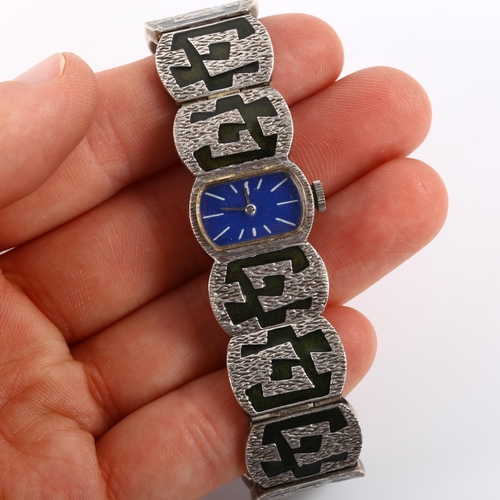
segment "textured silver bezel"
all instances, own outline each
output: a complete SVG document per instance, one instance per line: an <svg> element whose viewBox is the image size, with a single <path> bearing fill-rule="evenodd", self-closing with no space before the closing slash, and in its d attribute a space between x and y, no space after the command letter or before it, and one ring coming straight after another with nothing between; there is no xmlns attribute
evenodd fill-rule
<svg viewBox="0 0 500 500"><path fill-rule="evenodd" d="M181 107L176 115L174 122L174 141L180 157L187 167L196 175L205 173L194 156L194 152L205 146L210 146L212 150L217 148L217 157L246 152L244 139L235 143L219 144L217 134L219 126L225 123L241 123L242 117L238 110L234 110L234 112L221 114L209 119L192 124L191 117L193 113L206 112L214 112L219 98L215 98L187 104ZM289 108L281 94L270 86L265 86L243 90L238 94L246 105L262 98L268 98L278 115L257 117L264 136L277 135L276 151L273 157L286 157L290 150L293 137L293 124ZM246 129L246 134L242 139L249 138L249 142L253 140Z"/></svg>
<svg viewBox="0 0 500 500"><path fill-rule="evenodd" d="M365 473L364 467L360 459L354 467L346 468L329 473L322 476L317 476L312 479L298 481L281 486L276 486L272 488L264 489L251 478L247 475L242 476L244 482L250 490L251 496L251 500L268 500L282 498L291 494L298 493L322 486L328 483L343 481L356 478L364 477Z"/></svg>
<svg viewBox="0 0 500 500"><path fill-rule="evenodd" d="M156 65L161 81L168 92L178 104L223 93L239 91L243 88L268 84L271 79L273 68L274 55L271 41L268 33L264 26L254 16L242 16L241 19L246 19L254 29L254 33L240 40L230 39L230 31L205 35L204 45L208 46L225 41L231 42L231 60L222 60L210 61L214 71L221 75L229 63L232 69L251 63L258 62L259 68L257 72L240 73L233 75L232 86L210 91L202 80L184 87L179 86L170 69L172 67L183 67L188 68L192 66L184 50L171 50L173 37L185 30L165 33L161 36L156 49Z"/></svg>
<svg viewBox="0 0 500 500"><path fill-rule="evenodd" d="M276 307L304 298L312 298L311 309L290 309L286 311L286 323L273 325L272 329L284 325L317 319L324 310L328 299L329 286L327 270L321 257L309 243L299 245L309 262L309 266L301 272L296 274L290 274L285 280L285 292L283 296L273 297L260 297L261 304L265 301L266 308L271 309L274 301ZM226 284L227 263L214 263L209 279L209 293L212 309L217 320L223 329L231 336L256 332L263 330L257 318L252 318L238 325L233 324L224 305L229 302L244 302L245 298L238 283ZM272 265L258 266L254 268L249 268L244 272L258 281L262 278L261 268L272 270L271 274L280 274L281 263Z"/></svg>
<svg viewBox="0 0 500 500"><path fill-rule="evenodd" d="M347 401L343 400L340 403L319 408L307 408L288 417L271 419L260 422L251 423L250 431L246 451L246 463L249 476L263 488L270 488L278 486L285 487L291 482L290 486L297 481L292 472L288 471L271 478L266 475L261 466L260 462L280 460L280 455L275 444L262 445L265 427L272 423L294 418L304 415L312 416L316 413L338 407L341 411L348 424L345 428L334 433L335 439L330 441L330 446L324 444L325 435L323 435L321 455L328 455L348 451L348 456L347 460L323 463L319 475L306 477L308 481L314 481L330 473L344 469L356 467L361 450L362 438L358 420L353 409ZM301 435L299 431L294 439L300 442ZM293 435L293 431L288 431L288 435Z"/></svg>
<svg viewBox="0 0 500 500"><path fill-rule="evenodd" d="M301 170L286 158L273 158L222 168L197 176L190 196L190 220L195 236L206 252L217 262L226 262L247 256L267 252L302 243L306 241L311 229L314 218L314 200L310 186ZM200 218L199 209L199 198L203 192L209 185L269 173L276 171L284 171L290 174L294 179L301 192L303 207L303 219L299 228L292 233L243 243L225 247L219 247L206 237Z"/></svg>
<svg viewBox="0 0 500 500"><path fill-rule="evenodd" d="M231 2L225 4L178 15L151 21L145 23L145 30L147 39L156 44L164 33L175 31L182 29L203 25L227 19L241 15L245 15L249 14L255 17L258 17L258 9L257 0L239 0L241 1Z"/></svg>
<svg viewBox="0 0 500 500"><path fill-rule="evenodd" d="M275 381L271 381L272 362L276 360L295 360L299 359L291 344L287 342L246 357L242 357L242 347L250 345L265 345L268 341L268 333L270 329L248 334L243 334L232 337L228 347L227 364L229 379L234 393L241 406L250 417L262 416L266 413L280 411L315 402L328 398L340 397L344 387L346 372L346 357L340 338L331 324L324 317L318 316L305 322L294 324L287 323L282 326L292 327L298 339L317 330L322 330L332 351L310 352L317 374L331 373L329 394L314 398L304 399L292 404L282 405L276 408L261 412L255 410L246 391L257 384L262 384L267 396L282 395L305 388L315 387L300 365L296 371L291 370L294 376L290 379Z"/></svg>

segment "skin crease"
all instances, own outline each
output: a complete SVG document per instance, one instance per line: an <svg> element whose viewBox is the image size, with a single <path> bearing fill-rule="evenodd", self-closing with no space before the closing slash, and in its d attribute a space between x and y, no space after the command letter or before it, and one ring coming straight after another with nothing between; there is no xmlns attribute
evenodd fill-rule
<svg viewBox="0 0 500 500"><path fill-rule="evenodd" d="M242 474L247 420L230 389L224 362L228 339L211 313L206 288L211 261L196 242L188 220L187 207L193 178L179 162L170 133L176 109L159 82L152 57L95 75L79 57L65 53L62 68L44 69L44 82L0 82L0 118L5 125L0 131L0 152L4 159L0 175L0 242L2 249L16 248L0 256L0 437L0 498L61 499L127 499L148 498L195 499ZM406 158L428 134L431 112L426 93L410 76L391 68L368 68L338 80L343 61L342 45L333 30L317 18L295 14L262 19L272 37L276 58L273 85L290 104L295 128L291 157L311 180L322 179L329 209L317 217L309 240L324 260L330 275L330 297L324 316L335 326L344 344L348 365L345 395L359 383L373 362L376 346L374 329L362 314L342 305L406 260L435 237L445 220L447 205L446 191L436 172L418 160Z"/></svg>

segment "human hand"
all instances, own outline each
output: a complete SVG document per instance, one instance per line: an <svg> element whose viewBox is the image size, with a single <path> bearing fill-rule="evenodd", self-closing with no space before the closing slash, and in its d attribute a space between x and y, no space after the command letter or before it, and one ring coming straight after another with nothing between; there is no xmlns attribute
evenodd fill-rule
<svg viewBox="0 0 500 500"><path fill-rule="evenodd" d="M0 83L1 150L0 247L17 247L0 257L0 266L6 278L1 282L0 393L0 462L3 472L0 492L7 498L156 498L195 499L244 472L244 442L247 419L231 392L224 366L228 338L211 313L206 286L211 262L193 237L186 210L193 178L179 162L170 132L176 109L160 84L152 58L96 75L74 55L66 54L62 75L57 56L38 78L57 77L39 85L16 82ZM362 379L373 359L376 341L372 327L360 313L341 305L403 262L435 236L444 221L447 195L437 174L421 162L404 158L426 137L431 111L423 89L407 75L387 67L363 70L336 82L342 66L342 49L336 35L323 22L307 16L289 15L262 19L273 40L276 61L273 84L291 106L296 134L290 158L312 179L321 178L328 198L328 212L318 215L309 240L326 262L330 278L330 298L324 316L338 329L348 357L347 393Z"/></svg>

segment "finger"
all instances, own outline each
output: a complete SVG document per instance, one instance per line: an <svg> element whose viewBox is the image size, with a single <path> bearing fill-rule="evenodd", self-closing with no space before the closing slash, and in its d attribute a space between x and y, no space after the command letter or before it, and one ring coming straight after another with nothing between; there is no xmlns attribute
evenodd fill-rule
<svg viewBox="0 0 500 500"><path fill-rule="evenodd" d="M228 383L226 370L220 370L192 382L133 413L112 428L96 444L99 459L108 489L109 496L116 498L154 498L168 491L171 499L196 499L245 472L244 457L246 429L248 419L238 405ZM350 384L354 385L360 380L358 371L351 379ZM361 362L366 366L370 364L370 360Z"/></svg>
<svg viewBox="0 0 500 500"><path fill-rule="evenodd" d="M338 36L331 26L320 19L306 14L284 14L261 19L272 39L274 54L274 70L272 78L272 85L282 94L289 106L293 105L327 87L337 80L342 70L344 59L342 44ZM303 74L309 70L311 74Z"/></svg>
<svg viewBox="0 0 500 500"><path fill-rule="evenodd" d="M26 297L0 274L0 320L1 324L0 347L0 465L2 469L2 497L7 498L24 498L37 496L34 491L39 491L29 478L36 477L46 492L82 492L82 497L101 498L103 486L95 453L93 433L103 432L103 412L89 395L87 379L81 366L72 359L63 336Z"/></svg>
<svg viewBox="0 0 500 500"><path fill-rule="evenodd" d="M81 362L94 390L94 397L107 416L107 421L115 423L141 407L195 379L225 367L229 337L217 323L211 311L207 295L199 290L208 278L204 276L186 285L176 295L162 297L142 308L134 314L72 349L72 354L77 361ZM345 389L346 395L360 381L367 372L375 356L376 346L375 332L367 319L355 310L341 306L329 306L323 315L334 325L342 340L348 361L348 371Z"/></svg>
<svg viewBox="0 0 500 500"><path fill-rule="evenodd" d="M97 84L91 69L77 57L71 54L54 54L18 77L13 81L0 83L0 120L2 124L0 131L0 156L2 160L2 167L0 171L0 207L4 207L28 195L40 187L84 137L92 119L97 103Z"/></svg>
<svg viewBox="0 0 500 500"><path fill-rule="evenodd" d="M441 178L431 167L417 160L407 158L393 160L382 165L330 198L327 217L318 217L310 237L313 244L325 261L331 273L329 303L344 303L360 293L397 267L425 246L438 234L446 218L448 202L446 189Z"/></svg>
<svg viewBox="0 0 500 500"><path fill-rule="evenodd" d="M427 94L417 81L399 70L385 67L375 67L362 70L345 77L330 87L293 107L295 130L292 158L312 179L319 178L323 181L328 196L340 190L368 172L373 168L392 159L408 156L421 144L428 132L431 120L431 108Z"/></svg>
<svg viewBox="0 0 500 500"><path fill-rule="evenodd" d="M0 258L0 265L10 276L67 336L70 342L78 341L118 320L148 301L208 268L211 261L200 248L194 237L189 223L187 209L192 180L186 168L179 167L157 174L131 186L104 204L78 219L51 233ZM379 159L385 159L386 133L391 134L393 142L412 146L416 141L407 137L415 133L413 122L417 121L421 111L419 107L408 106L391 98L385 101L383 96L393 94L391 78L381 79L380 99L375 99L381 116L380 133L371 135L375 142L368 141L351 143L347 135L333 161L318 155L317 145L305 143L312 156L311 164L323 164L340 159L343 165L337 168L338 177L352 177L352 171L365 170L370 158L370 168L377 167ZM354 90L349 91L351 102L340 107L334 121L350 120L343 112L356 116L359 128L365 127L366 85L373 86L360 72L349 81ZM423 92L419 85L413 86L414 96L409 90L411 78L404 80L407 98L412 102ZM308 124L314 129L329 127L331 122L316 114L318 122ZM325 101L334 98L337 83L322 92ZM327 177L326 192L335 189L335 181ZM402 112L410 124L407 129L398 115ZM373 117L367 116L368 124L373 127ZM33 257L42 253L45 257L43 261ZM342 161L344 157L350 157L349 166ZM396 129L389 117L401 125ZM116 293L107 293L112 284ZM415 116L407 109L414 109ZM397 151L405 151L402 145ZM426 113L421 120L427 121Z"/></svg>
<svg viewBox="0 0 500 500"><path fill-rule="evenodd" d="M107 485L109 498L129 499L144 498L163 498L168 491L168 498L174 500L194 500L243 473L244 469L245 431L248 420L236 401L229 386L226 370L220 370L195 381L139 410L112 428L96 442L97 454L102 474Z"/></svg>
<svg viewBox="0 0 500 500"><path fill-rule="evenodd" d="M178 160L171 133L173 118L177 109L168 97L158 78L153 57L99 74L100 104L91 127L85 139L60 168L44 185L29 197L6 209L0 211L0 248L8 248L17 245L43 233L83 213L107 199L126 185L144 177ZM271 17L263 20L273 40L276 61L273 83L291 105L334 82L342 69L343 57L341 44L336 34L326 23L310 16L296 14ZM82 90L73 88L76 99L81 98ZM80 86L86 90L86 84L84 80Z"/></svg>

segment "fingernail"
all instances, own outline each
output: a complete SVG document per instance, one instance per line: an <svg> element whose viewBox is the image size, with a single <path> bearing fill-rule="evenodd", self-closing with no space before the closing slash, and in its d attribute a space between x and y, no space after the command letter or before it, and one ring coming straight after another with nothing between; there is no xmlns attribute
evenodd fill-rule
<svg viewBox="0 0 500 500"><path fill-rule="evenodd" d="M62 74L66 63L66 59L62 54L56 53L44 60L34 66L14 79L13 81L25 84L34 85L38 85L46 83L61 75Z"/></svg>

